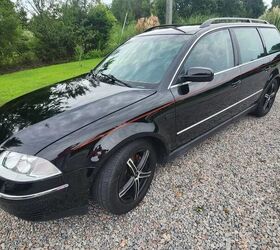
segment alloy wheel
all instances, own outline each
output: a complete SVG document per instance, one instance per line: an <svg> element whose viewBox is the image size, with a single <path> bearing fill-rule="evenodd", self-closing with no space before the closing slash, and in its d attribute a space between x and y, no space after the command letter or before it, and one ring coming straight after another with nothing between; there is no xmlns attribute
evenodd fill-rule
<svg viewBox="0 0 280 250"><path fill-rule="evenodd" d="M140 195L150 177L151 177L152 173L151 167L149 163L150 151L148 150L141 150L133 155L128 159L126 163L126 167L121 177L119 184L119 197L122 202L129 203L136 201Z"/></svg>
<svg viewBox="0 0 280 250"><path fill-rule="evenodd" d="M277 85L275 81L271 83L271 85L264 97L264 102L263 107L264 111L270 110L274 102L276 95L277 89Z"/></svg>

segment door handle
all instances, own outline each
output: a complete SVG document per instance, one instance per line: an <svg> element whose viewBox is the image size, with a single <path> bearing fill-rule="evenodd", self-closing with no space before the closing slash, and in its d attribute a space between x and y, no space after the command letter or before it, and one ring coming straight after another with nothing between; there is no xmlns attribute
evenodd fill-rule
<svg viewBox="0 0 280 250"><path fill-rule="evenodd" d="M238 81L231 83L231 86L235 88L239 86L242 82L243 81L239 80Z"/></svg>

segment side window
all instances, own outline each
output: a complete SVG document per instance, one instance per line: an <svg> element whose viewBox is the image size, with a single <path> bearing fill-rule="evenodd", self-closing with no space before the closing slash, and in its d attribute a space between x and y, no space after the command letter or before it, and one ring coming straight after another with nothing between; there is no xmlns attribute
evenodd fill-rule
<svg viewBox="0 0 280 250"><path fill-rule="evenodd" d="M259 34L256 28L234 28L234 30L239 46L240 49L241 63L244 63L252 61L257 59L263 56L264 54L264 48Z"/></svg>
<svg viewBox="0 0 280 250"><path fill-rule="evenodd" d="M227 30L223 30L215 32L210 34L206 35L200 39L191 52L185 63L184 69L187 70L192 67L204 67L212 69L215 73L234 67L234 58L233 47L229 31Z"/></svg>
<svg viewBox="0 0 280 250"><path fill-rule="evenodd" d="M279 31L273 28L261 28L259 29L263 36L266 46L268 54L271 54L280 51L280 36Z"/></svg>

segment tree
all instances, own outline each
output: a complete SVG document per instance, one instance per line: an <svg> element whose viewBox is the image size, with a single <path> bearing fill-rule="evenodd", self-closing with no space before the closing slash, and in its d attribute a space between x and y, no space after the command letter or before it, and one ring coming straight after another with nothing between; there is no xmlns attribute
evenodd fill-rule
<svg viewBox="0 0 280 250"><path fill-rule="evenodd" d="M217 0L217 13L221 16L231 17L236 16L242 16L246 15L243 2L242 0Z"/></svg>
<svg viewBox="0 0 280 250"><path fill-rule="evenodd" d="M272 0L272 8L275 7L280 6L280 0Z"/></svg>
<svg viewBox="0 0 280 250"><path fill-rule="evenodd" d="M53 16L46 12L42 12L42 13L33 17L30 23L31 30L35 35L38 40L38 43L36 47L36 54L42 61L47 62L54 62L58 60L67 59L73 57L75 49L75 37L73 31L71 27L65 25L62 20Z"/></svg>
<svg viewBox="0 0 280 250"><path fill-rule="evenodd" d="M244 7L246 12L246 16L248 17L257 18L263 14L266 8L264 4L263 0L243 0L244 2Z"/></svg>
<svg viewBox="0 0 280 250"><path fill-rule="evenodd" d="M138 19L144 17L149 17L151 14L151 5L150 0L135 0L133 6L136 19Z"/></svg>
<svg viewBox="0 0 280 250"><path fill-rule="evenodd" d="M62 5L61 12L61 19L66 26L70 29L73 34L74 32L74 38L76 46L83 47L84 33L84 22L87 16L87 7L84 6L88 4L83 0L71 0L73 1L69 1Z"/></svg>
<svg viewBox="0 0 280 250"><path fill-rule="evenodd" d="M87 52L94 49L104 49L105 47L110 34L110 32L116 20L114 16L110 10L104 5L100 4L93 7L88 11L87 16L83 23L83 27L84 45L85 52Z"/></svg>
<svg viewBox="0 0 280 250"><path fill-rule="evenodd" d="M0 65L2 65L8 63L9 58L12 57L13 53L16 49L16 42L20 34L19 31L19 19L16 12L14 8L14 4L9 0L1 0L0 3Z"/></svg>
<svg viewBox="0 0 280 250"><path fill-rule="evenodd" d="M183 23L189 22L189 20L204 20L208 17L219 16L245 16L246 12L243 1L247 0L174 0L174 23L178 22ZM165 18L165 6L166 0L155 0L154 3L155 14L159 17L161 22L164 22ZM262 9L259 0L254 3L254 7L252 11L252 15L256 16L258 13L262 13Z"/></svg>
<svg viewBox="0 0 280 250"><path fill-rule="evenodd" d="M217 1L215 0L177 0L175 1L176 5L176 10L177 14L181 17L188 17L194 15L209 15L217 12Z"/></svg>
<svg viewBox="0 0 280 250"><path fill-rule="evenodd" d="M128 19L129 21L141 18L142 17L146 17L150 16L151 12L151 5L150 0L113 0L111 8L112 12L119 22L123 23L127 12L128 14Z"/></svg>
<svg viewBox="0 0 280 250"><path fill-rule="evenodd" d="M26 10L22 7L19 7L18 11L17 12L18 18L19 16L20 23L22 27L27 28L28 24L28 19Z"/></svg>
<svg viewBox="0 0 280 250"><path fill-rule="evenodd" d="M133 9L132 4L133 6L133 0L113 0L112 4L111 9L115 17L116 17L119 22L123 23L126 15L127 12L128 14L128 20L134 20L135 18L135 13L133 13Z"/></svg>
<svg viewBox="0 0 280 250"><path fill-rule="evenodd" d="M212 15L213 13L217 13L217 1L215 0L192 0L192 15L196 14L201 15Z"/></svg>
<svg viewBox="0 0 280 250"><path fill-rule="evenodd" d="M165 23L165 19L166 5L166 0L156 0L154 1L153 10L154 14L159 18L160 22L161 23ZM175 1L174 4L173 10L175 10ZM174 18L174 14L176 13L173 13L173 20Z"/></svg>

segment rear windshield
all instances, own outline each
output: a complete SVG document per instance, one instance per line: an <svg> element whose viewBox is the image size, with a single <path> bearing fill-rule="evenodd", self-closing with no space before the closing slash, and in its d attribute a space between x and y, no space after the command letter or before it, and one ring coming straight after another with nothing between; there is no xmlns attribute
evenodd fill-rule
<svg viewBox="0 0 280 250"><path fill-rule="evenodd" d="M100 65L95 70L95 74L110 74L134 87L155 88L162 80L168 69L182 48L191 37L190 35L158 35L156 36L142 36L133 38L118 48Z"/></svg>

